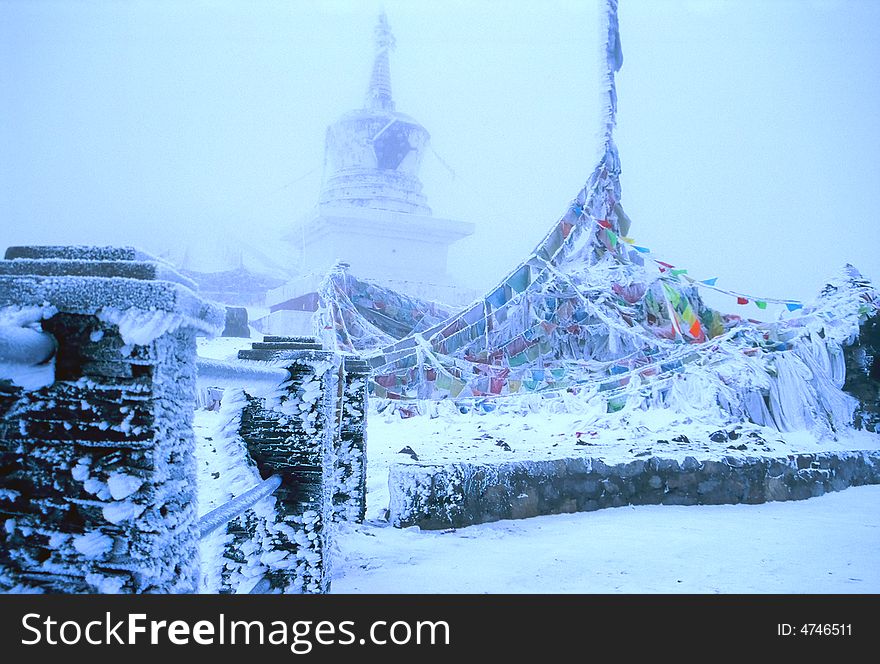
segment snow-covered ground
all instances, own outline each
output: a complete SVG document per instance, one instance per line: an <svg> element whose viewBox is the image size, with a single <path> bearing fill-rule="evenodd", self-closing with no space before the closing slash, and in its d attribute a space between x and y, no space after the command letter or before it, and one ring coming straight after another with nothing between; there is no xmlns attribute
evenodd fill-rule
<svg viewBox="0 0 880 664"><path fill-rule="evenodd" d="M864 431L849 431L838 434L815 434L804 431L781 433L777 430L748 423L725 424L692 414L684 415L668 410L636 411L595 417L581 412L481 412L475 409L465 414L459 413L451 403L441 404L435 419L427 415L403 419L389 411L380 414L372 407L369 412L367 442L368 518L382 519L389 500L388 469L392 463L416 463L414 457L400 451L407 448L415 452L419 463L482 462L500 462L520 460L549 460L582 456L597 457L610 464L656 455L679 460L691 455L701 461L730 455L744 458L750 456L784 457L790 454L826 451L880 449L880 436ZM735 439L713 440L711 436L715 432L734 433Z"/></svg>
<svg viewBox="0 0 880 664"><path fill-rule="evenodd" d="M579 408L557 409L500 406L489 412L477 407L461 414L453 403L438 403L422 415L404 419L390 409L369 408L367 435L368 469L367 524L341 529L334 551L333 593L562 592L744 592L880 592L880 487L860 487L806 501L732 506L639 506L480 525L449 532L392 529L385 519L389 499L388 470L392 463L416 463L406 447L422 462L480 461L484 462L590 456L614 463L652 454L680 460L689 455L701 460L726 456L783 456L799 452L880 449L880 436L855 430L838 435L803 432L784 433L751 424L728 424L697 411L685 413L668 410L624 411L610 415ZM200 343L200 356L232 360L238 348L249 347L249 339L219 339ZM201 410L197 417L197 432L220 415ZM733 439L711 439L716 431L735 432Z"/></svg>
<svg viewBox="0 0 880 664"><path fill-rule="evenodd" d="M625 507L478 525L451 532L401 530L370 523L338 533L332 591L338 593L880 593L880 485L852 488L808 500L750 505Z"/></svg>

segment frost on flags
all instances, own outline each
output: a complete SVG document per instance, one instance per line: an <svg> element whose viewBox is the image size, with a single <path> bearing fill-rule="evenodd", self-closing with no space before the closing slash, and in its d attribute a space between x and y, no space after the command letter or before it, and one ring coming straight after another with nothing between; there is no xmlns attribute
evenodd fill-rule
<svg viewBox="0 0 880 664"><path fill-rule="evenodd" d="M316 321L327 346L362 356L372 366L371 392L376 397L397 400L482 399L534 393L547 394L566 392L607 401L607 410L684 405L698 394L730 415L786 430L817 425L836 428L850 424L856 402L842 390L845 371L842 348L857 338L860 323L880 310L880 299L872 286L850 265L831 283L813 305L787 307L795 315L766 324L719 313L703 303L694 280L678 278L686 272L661 261L645 259L645 248L633 245L628 236L631 222L622 208L619 155L613 138L617 107L615 75L622 63L615 0L607 0L604 86L603 155L584 186L533 252L484 297L451 316L446 308L361 282L341 270L332 271L323 284Z"/></svg>

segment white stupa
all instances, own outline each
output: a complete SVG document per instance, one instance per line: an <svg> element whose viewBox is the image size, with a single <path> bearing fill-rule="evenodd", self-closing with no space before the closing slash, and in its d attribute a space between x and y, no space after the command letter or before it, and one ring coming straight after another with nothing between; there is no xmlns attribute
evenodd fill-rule
<svg viewBox="0 0 880 664"><path fill-rule="evenodd" d="M311 334L311 313L315 310L317 285L337 262L347 263L352 274L415 297L456 305L468 303L475 293L456 284L447 271L449 245L473 233L473 224L432 216L418 176L421 160L431 138L427 130L410 116L396 111L390 85L389 54L395 41L383 12L375 29L375 57L364 108L348 112L327 129L325 147L325 177L317 206L301 226L292 230L286 237L301 252L301 277L268 293L267 302L271 312L264 330L274 334Z"/></svg>

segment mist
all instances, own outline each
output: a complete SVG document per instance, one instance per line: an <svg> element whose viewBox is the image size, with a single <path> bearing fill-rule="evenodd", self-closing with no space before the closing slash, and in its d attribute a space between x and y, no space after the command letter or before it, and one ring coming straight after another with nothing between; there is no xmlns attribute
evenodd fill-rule
<svg viewBox="0 0 880 664"><path fill-rule="evenodd" d="M372 31L380 5L367 2L5 2L0 11L0 244L134 244L158 253L183 244L241 240L295 265L297 247L278 242L316 205L323 169L324 129L343 113L362 106L372 60ZM696 279L719 277L718 285L760 297L810 299L840 266L850 261L871 279L880 280L880 223L880 97L876 82L880 4L868 1L620 1L620 26L625 63L618 77L619 116L616 137L623 166L623 203L634 224L630 234L658 258L688 269ZM453 247L449 269L460 283L485 291L522 260L566 208L596 164L599 126L599 9L594 1L502 2L431 2L387 0L382 4L398 43L390 62L396 108L423 123L433 138L420 175L434 215L476 223L476 233ZM736 304L720 295L709 303L731 312Z"/></svg>

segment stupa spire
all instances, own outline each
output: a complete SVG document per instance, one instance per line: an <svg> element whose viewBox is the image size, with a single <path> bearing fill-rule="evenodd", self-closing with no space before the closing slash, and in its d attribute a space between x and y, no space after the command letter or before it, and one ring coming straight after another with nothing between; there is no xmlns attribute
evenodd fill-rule
<svg viewBox="0 0 880 664"><path fill-rule="evenodd" d="M395 46L395 39L390 29L386 15L383 11L379 16L374 32L375 54L373 67L369 85L367 91L365 108L374 111L395 111L395 105L392 98L390 74L389 53Z"/></svg>

